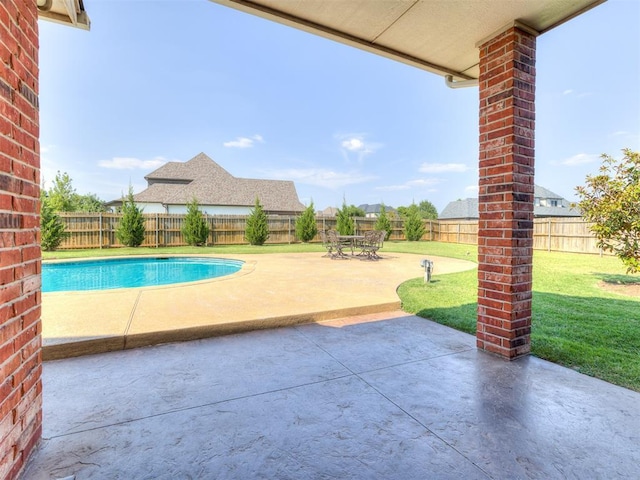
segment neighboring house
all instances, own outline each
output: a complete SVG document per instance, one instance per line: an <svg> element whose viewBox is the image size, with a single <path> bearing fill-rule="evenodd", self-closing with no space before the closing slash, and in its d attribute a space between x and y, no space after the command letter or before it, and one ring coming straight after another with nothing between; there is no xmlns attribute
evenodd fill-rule
<svg viewBox="0 0 640 480"><path fill-rule="evenodd" d="M337 216L338 211L338 207L328 207L318 213L320 216L329 217L333 217Z"/></svg>
<svg viewBox="0 0 640 480"><path fill-rule="evenodd" d="M299 200L294 183L290 181L248 179L234 177L204 153L200 153L187 162L169 162L144 177L148 183L147 189L134 195L135 202L146 213L171 213L184 214L187 210L187 204L196 199L202 212L211 215L245 215L250 213L257 197L267 214L298 215L306 208ZM121 206L122 200L109 202L109 206Z"/></svg>
<svg viewBox="0 0 640 480"><path fill-rule="evenodd" d="M581 215L579 210L571 205L567 200L545 188L535 185L534 188L534 217L540 218L551 217L580 217ZM474 220L479 218L477 198L468 198L460 200L452 201L445 207L439 216L441 220L453 219L460 220Z"/></svg>
<svg viewBox="0 0 640 480"><path fill-rule="evenodd" d="M382 204L375 204L371 205L367 204L362 204L357 207L365 212L365 217L370 218L377 218L380 213L382 208ZM392 212L396 212L397 211L393 208L385 205L385 212L388 214Z"/></svg>

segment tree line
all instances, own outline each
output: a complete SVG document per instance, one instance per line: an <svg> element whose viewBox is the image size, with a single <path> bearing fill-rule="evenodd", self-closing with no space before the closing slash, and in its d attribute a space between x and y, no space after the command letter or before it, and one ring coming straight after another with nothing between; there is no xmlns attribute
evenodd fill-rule
<svg viewBox="0 0 640 480"><path fill-rule="evenodd" d="M598 240L597 246L616 255L627 268L627 273L640 273L640 153L624 148L622 158L618 160L603 153L599 174L586 176L585 185L576 187L576 191L581 200L577 204L585 220L593 224L591 229ZM41 192L41 245L44 250L52 250L58 247L67 234L57 212L100 212L106 210L104 203L93 194L81 195L76 193L69 175L58 172L51 188ZM123 200L122 209L123 216L116 233L120 242L127 246L136 247L143 243L145 230L142 210L135 203L131 185L128 194ZM424 219L437 219L437 209L427 200L397 209L397 214L403 219L405 238L410 241L418 241L424 234ZM183 227L183 233L188 245L205 245L209 234L209 227L195 198L187 206L187 214ZM254 206L247 218L245 236L250 245L263 245L269 237L267 216L257 197ZM313 200L296 220L295 227L297 237L303 242L310 242L317 234L314 205ZM352 235L355 230L354 216L367 216L363 210L343 201L343 206L337 210L337 229L341 235ZM374 229L387 231L387 240L391 232L390 216L397 215L382 205Z"/></svg>

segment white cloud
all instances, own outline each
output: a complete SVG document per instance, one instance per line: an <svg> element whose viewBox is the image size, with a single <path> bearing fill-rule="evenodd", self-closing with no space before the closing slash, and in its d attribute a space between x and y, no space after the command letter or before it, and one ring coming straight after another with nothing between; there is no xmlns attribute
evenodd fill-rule
<svg viewBox="0 0 640 480"><path fill-rule="evenodd" d="M115 157L109 160L102 160L98 162L99 166L104 168L126 170L143 169L148 170L155 169L168 162L164 157L159 157L149 160L143 160L131 157Z"/></svg>
<svg viewBox="0 0 640 480"><path fill-rule="evenodd" d="M600 157L599 155L581 153L565 159L558 162L552 162L552 164L558 164L568 166L576 166L598 162Z"/></svg>
<svg viewBox="0 0 640 480"><path fill-rule="evenodd" d="M479 187L476 183L475 185L470 185L465 187L465 192L472 192L476 194L477 195L479 191Z"/></svg>
<svg viewBox="0 0 640 480"><path fill-rule="evenodd" d="M264 139L261 135L257 134L250 137L237 137L236 140L225 142L223 144L224 147L233 148L252 148L256 142L260 143L264 143Z"/></svg>
<svg viewBox="0 0 640 480"><path fill-rule="evenodd" d="M311 168L309 169L292 169L271 171L267 174L271 178L282 179L286 179L301 183L328 188L335 189L350 185L365 183L376 179L377 177L360 172L355 171L349 172L337 172L332 170Z"/></svg>
<svg viewBox="0 0 640 480"><path fill-rule="evenodd" d="M362 163L365 156L375 153L378 149L382 147L382 144L365 141L365 134L341 134L335 136L340 142L340 147L346 161L350 161L350 154L358 156L356 157L357 163Z"/></svg>
<svg viewBox="0 0 640 480"><path fill-rule="evenodd" d="M563 95L569 95L573 93L573 90L571 89L567 89L562 92Z"/></svg>
<svg viewBox="0 0 640 480"><path fill-rule="evenodd" d="M429 163L425 162L419 167L419 171L423 173L433 173L454 172L458 173L467 171L469 168L467 165L459 163Z"/></svg>
<svg viewBox="0 0 640 480"><path fill-rule="evenodd" d="M376 187L376 190L387 191L399 191L413 189L427 189L430 191L435 191L431 188L443 182L443 179L433 178L427 178L425 179L420 179L410 180L402 184L391 185L385 186Z"/></svg>

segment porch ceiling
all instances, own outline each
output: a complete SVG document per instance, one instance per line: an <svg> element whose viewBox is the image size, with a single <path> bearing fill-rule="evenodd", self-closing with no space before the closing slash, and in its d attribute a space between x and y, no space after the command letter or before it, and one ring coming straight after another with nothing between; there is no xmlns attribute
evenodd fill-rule
<svg viewBox="0 0 640 480"><path fill-rule="evenodd" d="M535 33L541 34L607 0L343 0L210 0L215 2L371 52L441 75L452 75L455 80L477 79L479 74L478 45L517 22Z"/></svg>

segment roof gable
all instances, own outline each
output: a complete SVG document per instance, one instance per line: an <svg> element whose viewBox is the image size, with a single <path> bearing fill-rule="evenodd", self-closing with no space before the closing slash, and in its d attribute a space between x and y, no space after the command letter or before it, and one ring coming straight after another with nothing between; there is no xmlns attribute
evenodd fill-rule
<svg viewBox="0 0 640 480"><path fill-rule="evenodd" d="M201 153L186 162L169 162L145 176L149 185L147 189L134 196L136 201L160 203L170 205L184 205L195 199L202 205L235 206L253 207L257 197L266 211L279 212L296 212L304 210L304 206L299 200L293 181L236 178L205 154Z"/></svg>

